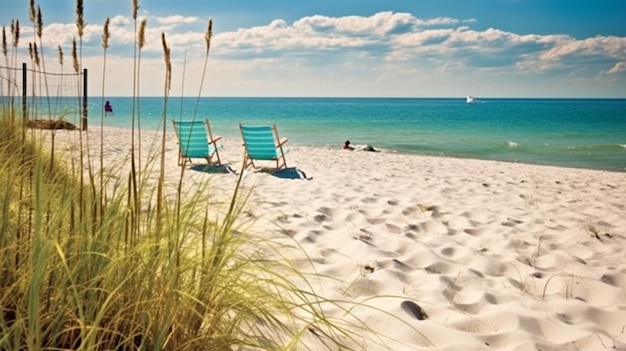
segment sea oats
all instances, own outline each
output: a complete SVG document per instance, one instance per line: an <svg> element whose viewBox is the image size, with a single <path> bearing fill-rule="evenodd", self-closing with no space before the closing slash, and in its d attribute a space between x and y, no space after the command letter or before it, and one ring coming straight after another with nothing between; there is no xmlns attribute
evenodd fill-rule
<svg viewBox="0 0 626 351"><path fill-rule="evenodd" d="M76 3L76 23L79 36L80 37L82 38L84 34L84 30L86 26L86 24L84 20L84 11L83 0L77 0Z"/></svg>
<svg viewBox="0 0 626 351"><path fill-rule="evenodd" d="M32 23L35 23L36 17L37 19L35 8L35 2L34 0L30 0L29 3L29 12L28 10L29 15L29 19L30 19Z"/></svg>
<svg viewBox="0 0 626 351"><path fill-rule="evenodd" d="M4 56L6 57L7 55L7 44L6 29L4 25L2 28L2 51Z"/></svg>
<svg viewBox="0 0 626 351"><path fill-rule="evenodd" d="M145 44L145 32L147 21L145 18L141 21L139 32L138 35L138 46L141 50Z"/></svg>
<svg viewBox="0 0 626 351"><path fill-rule="evenodd" d="M13 37L13 45L16 49L18 47L20 35L20 27L19 20L15 20L14 24L12 21L12 27L11 25Z"/></svg>
<svg viewBox="0 0 626 351"><path fill-rule="evenodd" d="M132 17L135 21L137 18L137 13L139 8L138 1L139 0L133 0L132 5Z"/></svg>
<svg viewBox="0 0 626 351"><path fill-rule="evenodd" d="M76 40L74 37L72 44L72 48L73 64L74 71L77 73L79 73L79 69L80 69L77 51L77 47Z"/></svg>
<svg viewBox="0 0 626 351"><path fill-rule="evenodd" d="M111 18L107 17L104 25L102 39L102 46L105 50L106 49L109 47L109 42L110 34L109 29L110 19Z"/></svg>
<svg viewBox="0 0 626 351"><path fill-rule="evenodd" d="M166 67L166 84L167 90L169 90L171 86L171 66L170 53L170 49L167 45L165 34L166 33L162 33L162 44L164 52L164 56Z"/></svg>
<svg viewBox="0 0 626 351"><path fill-rule="evenodd" d="M207 31L205 34L206 50L206 54L208 55L210 48L211 41L212 35L212 28L213 22L212 24L212 19L210 19L208 25Z"/></svg>
<svg viewBox="0 0 626 351"><path fill-rule="evenodd" d="M64 56L62 48L59 44L58 47L58 56L59 62L62 67L63 64L63 60Z"/></svg>
<svg viewBox="0 0 626 351"><path fill-rule="evenodd" d="M42 13L39 5L37 5L36 18L37 19L36 26L36 30L37 36L41 39L43 32L43 24Z"/></svg>
<svg viewBox="0 0 626 351"><path fill-rule="evenodd" d="M35 63L38 67L40 64L40 60L39 55L38 48L36 43L33 43L33 54Z"/></svg>

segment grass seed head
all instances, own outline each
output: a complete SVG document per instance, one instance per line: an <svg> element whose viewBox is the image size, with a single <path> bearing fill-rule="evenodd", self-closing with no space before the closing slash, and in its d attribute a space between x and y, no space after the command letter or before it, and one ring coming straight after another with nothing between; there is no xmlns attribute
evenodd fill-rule
<svg viewBox="0 0 626 351"><path fill-rule="evenodd" d="M145 32L147 21L145 18L141 21L139 32L138 35L138 46L141 50L145 44Z"/></svg>
<svg viewBox="0 0 626 351"><path fill-rule="evenodd" d="M4 25L2 28L2 51L4 56L6 57L7 55L8 50L7 49L7 44L6 29Z"/></svg>
<svg viewBox="0 0 626 351"><path fill-rule="evenodd" d="M137 15L139 7L138 2L138 0L133 0L132 3L132 17L135 21L137 19Z"/></svg>
<svg viewBox="0 0 626 351"><path fill-rule="evenodd" d="M72 45L73 67L76 73L79 73L79 63L78 59L77 48L76 40L74 37Z"/></svg>
<svg viewBox="0 0 626 351"><path fill-rule="evenodd" d="M86 24L84 20L84 11L83 0L77 0L76 3L76 22L78 33L81 38L83 37L84 31Z"/></svg>
<svg viewBox="0 0 626 351"><path fill-rule="evenodd" d="M64 56L62 48L59 44L58 46L58 57L60 65L63 66L63 60Z"/></svg>
<svg viewBox="0 0 626 351"><path fill-rule="evenodd" d="M212 36L212 28L213 22L212 24L212 19L210 19L208 25L207 32L205 33L206 51L207 56L208 54L210 49L210 45Z"/></svg>
<svg viewBox="0 0 626 351"><path fill-rule="evenodd" d="M170 53L170 49L167 44L166 40L165 33L162 33L162 44L164 52L164 56L166 67L166 86L168 90L171 86L171 66Z"/></svg>
<svg viewBox="0 0 626 351"><path fill-rule="evenodd" d="M39 5L37 5L37 27L36 25L37 36L41 39L43 32L43 24L42 13Z"/></svg>
<svg viewBox="0 0 626 351"><path fill-rule="evenodd" d="M34 0L30 0L29 3L29 18L33 24L34 23L37 17L36 16L35 6L35 2Z"/></svg>
<svg viewBox="0 0 626 351"><path fill-rule="evenodd" d="M38 49L36 42L34 43L33 44L33 52L35 64L38 66L40 65L40 61Z"/></svg>
<svg viewBox="0 0 626 351"><path fill-rule="evenodd" d="M110 34L109 29L110 19L111 18L107 17L103 28L102 42L102 46L105 50L106 49L109 47L109 42Z"/></svg>
<svg viewBox="0 0 626 351"><path fill-rule="evenodd" d="M20 35L20 27L19 20L15 20L15 22L12 22L11 29L12 29L13 39L13 45L16 49L18 47Z"/></svg>

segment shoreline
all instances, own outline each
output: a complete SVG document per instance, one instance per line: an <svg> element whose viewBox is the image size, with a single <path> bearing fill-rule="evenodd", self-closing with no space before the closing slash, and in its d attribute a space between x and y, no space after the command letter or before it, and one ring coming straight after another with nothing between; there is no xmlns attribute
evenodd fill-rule
<svg viewBox="0 0 626 351"><path fill-rule="evenodd" d="M571 169L608 172L617 173L626 173L626 168L622 169L612 168L592 168L581 166L580 167L568 165L536 163L531 163L519 161L503 160L484 158L479 158L447 155L434 155L422 153L417 153L395 150L386 149L372 145L380 152L386 154L393 154L402 155L410 157L414 156L418 157L469 160L502 163L508 163L518 165L523 165L543 167L551 167ZM294 145L316 149L342 150L342 144L338 143L336 146L317 144L298 143ZM131 128L111 126L104 126L104 129L116 130L130 134ZM142 132L147 133L161 133L163 130L149 129L143 129ZM242 139L239 134L234 137L229 134L225 139L236 140ZM169 124L166 132L173 135L175 133ZM100 125L89 125L90 130L94 128L100 131ZM358 144L353 146L358 149L367 144ZM626 154L626 145L615 144L625 148ZM73 132L80 133L78 129ZM353 150L357 152L362 150Z"/></svg>
<svg viewBox="0 0 626 351"><path fill-rule="evenodd" d="M382 152L348 151L338 148L306 146L288 143L287 169L274 173L247 171L241 188L251 193L245 214L254 220L250 234L268 237L285 246L280 253L304 274L319 274L331 277L310 282L323 297L357 304L350 317L333 307L325 310L327 317L342 321L357 318L371 330L354 330L363 337L355 347L366 350L413 350L418 349L463 350L512 350L572 348L589 351L606 348L626 349L626 178L622 172ZM184 170L184 193L193 193L199 182L210 182L210 199L229 199L238 178L229 172L204 168L202 160L194 160L197 164ZM106 168L120 163L130 150L130 129L105 127L102 157ZM177 161L177 144L172 130L166 137L165 174L168 184L175 185L181 174ZM240 138L225 138L220 154L222 161L238 171L244 158ZM76 150L77 131L56 131L60 149ZM99 157L99 126L87 131L92 157ZM144 157L159 136L158 132L142 131Z"/></svg>

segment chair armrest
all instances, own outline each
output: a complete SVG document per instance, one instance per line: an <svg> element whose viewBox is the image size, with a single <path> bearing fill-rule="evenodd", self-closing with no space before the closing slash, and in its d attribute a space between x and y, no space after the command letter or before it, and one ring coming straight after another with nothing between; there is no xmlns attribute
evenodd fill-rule
<svg viewBox="0 0 626 351"><path fill-rule="evenodd" d="M209 141L209 143L212 143L220 140L223 138L220 136L216 136L216 137Z"/></svg>
<svg viewBox="0 0 626 351"><path fill-rule="evenodd" d="M279 141L277 146L281 146L285 144L288 140L287 138L281 138L280 141Z"/></svg>

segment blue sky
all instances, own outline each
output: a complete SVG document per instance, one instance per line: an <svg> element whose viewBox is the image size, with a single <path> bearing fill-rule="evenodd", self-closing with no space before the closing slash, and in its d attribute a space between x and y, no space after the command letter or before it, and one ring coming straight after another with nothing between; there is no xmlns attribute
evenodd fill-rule
<svg viewBox="0 0 626 351"><path fill-rule="evenodd" d="M308 1L266 0L193 1L185 0L139 0L139 18L147 20L146 46L141 50L140 95L163 95L164 66L160 35L164 32L172 52L173 78L170 95L241 96L354 96L455 97L469 95L481 97L626 97L626 0L387 0L383 1L329 0ZM85 18L88 24L83 41L83 66L90 70L90 95L131 95L132 88L134 28L131 16L131 0L84 0ZM75 0L39 0L44 22L44 49L48 71L61 70L55 57L60 44L68 58L75 35ZM33 40L27 13L28 0L0 0L0 23L9 30L12 19L20 19L22 36L19 48L20 59L27 62L28 42ZM214 23L214 33L205 82L200 82L204 62L205 46L203 37L210 17ZM111 20L111 40L107 55L104 88L102 78L104 69L103 50L100 45L103 23L108 16Z"/></svg>

